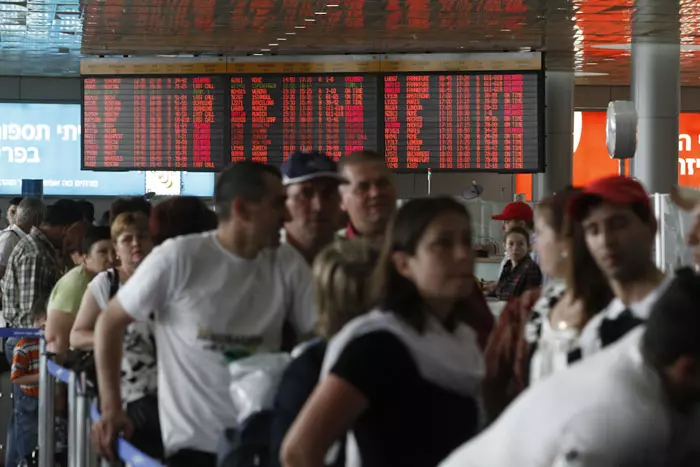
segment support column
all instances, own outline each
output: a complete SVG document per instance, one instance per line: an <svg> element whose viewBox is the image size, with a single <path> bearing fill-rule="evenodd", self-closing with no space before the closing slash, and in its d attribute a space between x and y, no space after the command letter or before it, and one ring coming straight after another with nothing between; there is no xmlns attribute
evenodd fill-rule
<svg viewBox="0 0 700 467"><path fill-rule="evenodd" d="M545 173L537 174L533 179L533 193L536 199L540 199L564 188L572 183L573 158L574 86L574 71L548 71L545 76L546 126L546 162Z"/></svg>
<svg viewBox="0 0 700 467"><path fill-rule="evenodd" d="M633 162L633 175L641 181L650 193L670 193L671 189L678 181L678 147L680 100L680 13L679 0L636 0L637 8L633 22L632 57L632 96L638 115L638 141L637 152Z"/></svg>

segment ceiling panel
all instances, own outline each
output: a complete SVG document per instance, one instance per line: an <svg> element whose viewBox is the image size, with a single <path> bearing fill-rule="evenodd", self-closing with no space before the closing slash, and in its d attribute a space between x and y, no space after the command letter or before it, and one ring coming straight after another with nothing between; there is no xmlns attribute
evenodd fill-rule
<svg viewBox="0 0 700 467"><path fill-rule="evenodd" d="M681 10L651 24L641 33L632 27L635 9L633 0L23 0L0 0L0 75L78 75L80 56L201 54L205 55L377 53L469 52L531 49L547 52L549 69L579 71L578 83L587 84L628 84L630 63L629 45L634 35L645 37L675 30L680 18L683 84L700 85L700 47L700 0L682 0Z"/></svg>

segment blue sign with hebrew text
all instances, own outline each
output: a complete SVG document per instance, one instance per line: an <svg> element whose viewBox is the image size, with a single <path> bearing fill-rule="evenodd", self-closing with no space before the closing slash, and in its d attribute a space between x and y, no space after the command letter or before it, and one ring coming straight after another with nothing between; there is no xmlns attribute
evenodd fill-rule
<svg viewBox="0 0 700 467"><path fill-rule="evenodd" d="M43 191L45 196L87 197L96 196L130 196L143 195L146 191L146 173L142 171L116 172L97 172L81 170L80 158L81 152L80 104L44 104L0 103L0 195L20 195L22 191L22 179L43 179ZM182 173L180 190L174 190L183 194L203 197L212 196L215 175L211 173Z"/></svg>

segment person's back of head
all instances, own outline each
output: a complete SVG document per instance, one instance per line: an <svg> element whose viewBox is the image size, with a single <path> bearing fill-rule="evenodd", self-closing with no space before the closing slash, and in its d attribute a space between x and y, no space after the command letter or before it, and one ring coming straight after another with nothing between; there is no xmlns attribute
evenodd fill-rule
<svg viewBox="0 0 700 467"><path fill-rule="evenodd" d="M282 183L282 178L279 170L273 166L249 161L236 162L219 175L215 188L214 200L219 223L219 240L225 243L224 247L235 254L253 258L261 249L279 247L281 229L289 217L286 205L286 191Z"/></svg>
<svg viewBox="0 0 700 467"><path fill-rule="evenodd" d="M657 370L666 384L672 400L679 405L686 406L700 401L700 314L697 307L700 302L700 278L690 267L678 270L672 281L654 304L642 339L642 351L646 362Z"/></svg>
<svg viewBox="0 0 700 467"><path fill-rule="evenodd" d="M109 212L109 226L113 223L117 216L123 213L132 212L141 212L148 216L150 215L152 207L148 200L141 196L134 197L128 197L118 198L111 204Z"/></svg>
<svg viewBox="0 0 700 467"><path fill-rule="evenodd" d="M241 161L233 164L221 173L218 177L215 185L214 198L217 217L224 222L230 220L234 201L238 199L246 202L259 203L269 191L268 178L273 177L279 180L281 185L282 176L278 169L270 165L247 161Z"/></svg>
<svg viewBox="0 0 700 467"><path fill-rule="evenodd" d="M316 303L319 315L318 328L319 334L327 340L334 336L347 322L369 310L369 289L370 277L379 257L379 249L367 241L360 239L339 240L324 248L316 257L313 264L313 272L316 294Z"/></svg>
<svg viewBox="0 0 700 467"><path fill-rule="evenodd" d="M167 239L183 235L205 232L216 229L218 221L215 213L198 198L190 196L174 196L155 205L150 217L150 230L154 244L158 245Z"/></svg>
<svg viewBox="0 0 700 467"><path fill-rule="evenodd" d="M83 219L87 222L91 224L95 221L95 210L94 205L90 202L86 200L79 200L78 203L83 214Z"/></svg>
<svg viewBox="0 0 700 467"><path fill-rule="evenodd" d="M78 203L72 200L66 199L60 199L47 208L47 213L42 223L43 226L52 227L67 227L77 222L82 221L83 215Z"/></svg>
<svg viewBox="0 0 700 467"><path fill-rule="evenodd" d="M18 205L15 218L15 223L22 228L29 228L38 226L42 224L47 213L47 209L44 203L38 198L29 197L22 200Z"/></svg>
<svg viewBox="0 0 700 467"><path fill-rule="evenodd" d="M16 218L16 211L23 198L21 197L14 197L10 199L7 211L7 220L9 224L16 224L15 216Z"/></svg>

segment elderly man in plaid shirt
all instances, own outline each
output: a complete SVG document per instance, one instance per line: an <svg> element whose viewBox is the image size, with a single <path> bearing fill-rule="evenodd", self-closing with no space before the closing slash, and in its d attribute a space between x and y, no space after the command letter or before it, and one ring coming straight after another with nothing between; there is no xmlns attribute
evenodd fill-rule
<svg viewBox="0 0 700 467"><path fill-rule="evenodd" d="M16 245L10 256L5 274L0 285L2 289L2 312L8 328L29 328L33 327L32 308L39 297L49 296L53 287L63 272L60 256L65 232L69 227L82 220L82 213L78 204L70 200L60 200L47 208L47 214L41 226L32 228L29 234ZM21 460L16 457L17 453L13 447L14 424L12 419L8 431L8 438L5 465L14 466ZM11 358L17 339L9 338L5 343L5 355Z"/></svg>

